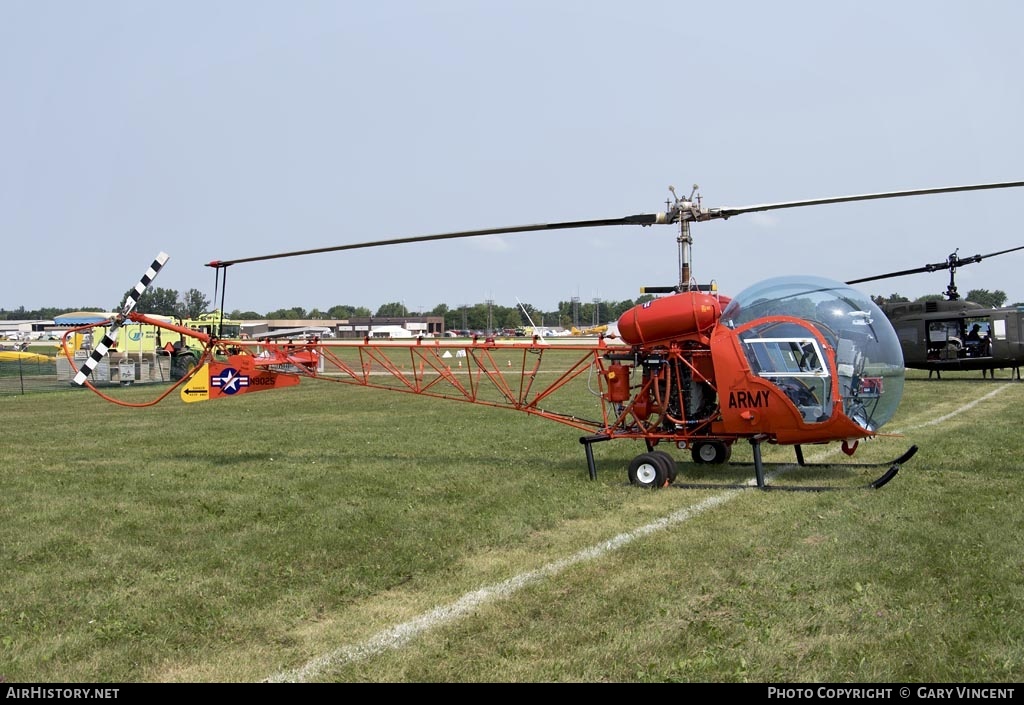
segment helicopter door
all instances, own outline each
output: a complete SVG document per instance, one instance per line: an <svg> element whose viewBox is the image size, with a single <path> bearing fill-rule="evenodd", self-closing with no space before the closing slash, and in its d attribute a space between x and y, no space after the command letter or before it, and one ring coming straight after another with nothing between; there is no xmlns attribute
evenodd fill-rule
<svg viewBox="0 0 1024 705"><path fill-rule="evenodd" d="M974 358L991 357L992 325L988 318L972 318L965 321L964 328L966 332L964 339L966 357Z"/></svg>
<svg viewBox="0 0 1024 705"><path fill-rule="evenodd" d="M831 408L831 383L829 371L824 363L825 359L815 338L748 338L742 340L748 361L759 376L771 382L785 393L798 409L805 423L818 423L828 420Z"/></svg>

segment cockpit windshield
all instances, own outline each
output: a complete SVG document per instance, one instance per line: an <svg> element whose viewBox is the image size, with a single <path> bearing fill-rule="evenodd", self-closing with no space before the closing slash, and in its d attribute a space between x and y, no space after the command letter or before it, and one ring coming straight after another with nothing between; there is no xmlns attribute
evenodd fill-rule
<svg viewBox="0 0 1024 705"><path fill-rule="evenodd" d="M722 323L733 328L767 317L786 316L801 319L814 326L836 352L836 370L845 414L866 429L875 430L891 419L899 404L904 384L904 368L901 346L889 321L869 297L845 284L821 277L775 277L748 288L732 299L722 315ZM832 371L826 368L816 340L802 326L775 318L750 328L740 336L753 370L778 384L796 385L811 390L803 398L806 403L798 406L808 422L815 413L829 413L828 382Z"/></svg>

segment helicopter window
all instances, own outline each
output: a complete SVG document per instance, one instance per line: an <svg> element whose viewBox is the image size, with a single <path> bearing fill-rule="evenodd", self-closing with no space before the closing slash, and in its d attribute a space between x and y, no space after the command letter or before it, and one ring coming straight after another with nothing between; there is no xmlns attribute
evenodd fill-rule
<svg viewBox="0 0 1024 705"><path fill-rule="evenodd" d="M810 338L748 338L743 341L747 357L753 370L761 377L770 381L787 395L800 412L805 422L811 423L823 421L828 418L830 387L829 374L823 365L823 358L816 339Z"/></svg>
<svg viewBox="0 0 1024 705"><path fill-rule="evenodd" d="M752 362L756 361L758 371L763 375L782 373L819 376L826 373L822 363L822 357L816 340L811 338L750 338L744 340L748 358Z"/></svg>
<svg viewBox="0 0 1024 705"><path fill-rule="evenodd" d="M950 342L957 346L961 343L959 327L959 322L955 320L944 320L942 321L933 321L929 323L929 340L932 344L939 345L944 345Z"/></svg>
<svg viewBox="0 0 1024 705"><path fill-rule="evenodd" d="M929 321L927 330L929 357L933 358L948 359L956 359L961 356L964 345L959 319L946 319L946 320Z"/></svg>
<svg viewBox="0 0 1024 705"><path fill-rule="evenodd" d="M1001 319L997 319L993 321L993 338L997 340L1006 340L1006 321Z"/></svg>

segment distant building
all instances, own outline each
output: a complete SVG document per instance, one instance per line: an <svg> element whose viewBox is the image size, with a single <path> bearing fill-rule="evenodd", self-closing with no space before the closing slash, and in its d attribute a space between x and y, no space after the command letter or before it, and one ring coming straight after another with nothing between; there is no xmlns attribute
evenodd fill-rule
<svg viewBox="0 0 1024 705"><path fill-rule="evenodd" d="M340 338L360 338L367 337L369 331L375 331L374 337L443 337L445 330L443 316L411 316L409 317L354 317L337 327L336 335ZM403 329L408 335L402 333Z"/></svg>
<svg viewBox="0 0 1024 705"><path fill-rule="evenodd" d="M54 323L52 320L34 319L32 320L0 320L0 336L10 340L33 340L41 338L45 335L45 332L52 328Z"/></svg>
<svg viewBox="0 0 1024 705"><path fill-rule="evenodd" d="M367 337L372 329L374 337L398 338L417 337L442 337L444 333L444 318L440 316L371 317L344 319L272 319L244 322L241 326L242 337L250 339L271 338L326 338L359 339Z"/></svg>

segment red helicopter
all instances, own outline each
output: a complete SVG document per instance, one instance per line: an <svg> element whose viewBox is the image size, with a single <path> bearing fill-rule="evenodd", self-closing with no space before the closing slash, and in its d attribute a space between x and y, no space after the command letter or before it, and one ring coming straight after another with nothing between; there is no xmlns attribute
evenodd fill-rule
<svg viewBox="0 0 1024 705"><path fill-rule="evenodd" d="M642 292L662 295L634 307L618 318L618 335L603 335L594 343L552 341L537 335L521 342L475 337L463 342L445 339L379 340L368 334L361 340L274 342L270 340L228 340L134 311L137 302L169 257L161 252L127 299L120 313L103 323L110 329L73 378L113 402L129 406L152 406L179 388L182 401L197 402L292 386L306 378L505 408L539 416L580 430L590 479L597 479L592 444L612 440L642 441L646 448L627 465L628 481L639 487L719 487L723 484L677 483L677 461L664 447L688 451L695 464L726 464L738 440L752 445L756 486L761 489L825 490L834 488L768 484L761 452L762 443L794 446L798 465L805 466L802 445L836 442L851 456L860 440L874 437L896 412L904 388L904 359L892 325L870 297L841 282L810 276L770 278L729 298L693 280L690 272L691 224L753 212L835 203L1024 186L1022 181L897 191L736 207L704 208L695 186L689 197L674 196L666 212L605 219L495 228L384 240L207 263L217 271L217 288L226 285L226 268L247 262L406 243L545 230L607 226L678 224L680 283L670 287L645 287ZM95 387L89 377L116 342L118 329L128 322L144 323L200 342L203 351L197 367L153 400L142 403L118 400ZM863 487L878 489L890 481L918 449L913 446L897 459L880 465L885 472ZM570 389L585 382L595 401L584 408ZM65 355L72 360L67 340L78 328L64 334Z"/></svg>

